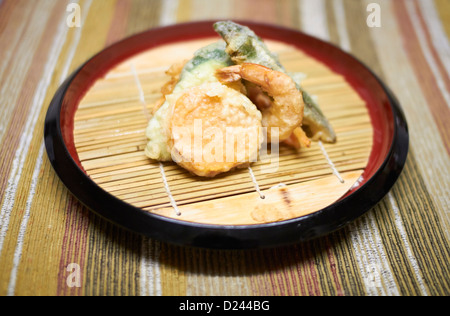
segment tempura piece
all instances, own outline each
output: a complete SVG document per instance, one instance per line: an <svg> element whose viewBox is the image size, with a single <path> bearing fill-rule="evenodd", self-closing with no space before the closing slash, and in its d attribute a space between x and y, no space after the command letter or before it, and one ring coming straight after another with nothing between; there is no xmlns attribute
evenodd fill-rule
<svg viewBox="0 0 450 316"><path fill-rule="evenodd" d="M231 59L225 52L225 42L217 42L200 49L195 53L193 58L186 63L178 76L177 72L180 64L171 68L173 72L168 71L172 78L169 84L165 85L166 89L163 92L163 97L156 106L157 109L150 120L146 131L146 135L149 140L146 147L145 152L148 157L160 161L172 161L171 150L169 146L170 133L168 129L170 111L173 110L174 103L177 99L186 89L200 85L209 82L219 82L214 75L216 70L233 64Z"/></svg>
<svg viewBox="0 0 450 316"><path fill-rule="evenodd" d="M148 140L145 152L148 157L160 161L174 161L187 170L196 175L204 177L212 177L235 168L247 166L258 159L258 153L264 138L261 128L261 114L256 107L242 91L243 85L232 82L228 85L220 83L215 76L215 70L232 65L232 61L225 52L225 43L221 41L198 50L190 61L176 63L165 73L170 76L170 80L161 88L162 98L156 103L156 110L149 122L146 133Z"/></svg>
<svg viewBox="0 0 450 316"><path fill-rule="evenodd" d="M262 116L262 125L267 128L267 135L268 139L272 139L272 131L276 128L278 141L283 141L289 138L295 129L302 124L304 106L301 94L297 88L295 83L287 74L256 64L248 63L244 63L239 65L230 66L216 71L216 75L221 82L225 83L237 81L243 79L252 83L259 87L272 98L272 102L264 106L259 106Z"/></svg>
<svg viewBox="0 0 450 316"><path fill-rule="evenodd" d="M252 30L245 26L240 25L231 21L222 21L214 24L214 28L222 37L226 41L227 45L226 51L230 56L234 63L238 64L247 63L252 63L259 64L280 72L287 73L286 69L282 65L278 59L267 47L261 38L256 35ZM305 106L304 111L303 125L302 127L313 140L320 140L331 143L336 142L336 135L333 129L325 117L317 104L312 99L307 92L303 90L297 81L297 89L302 92Z"/></svg>
<svg viewBox="0 0 450 316"><path fill-rule="evenodd" d="M243 94L233 89L219 83L207 83L186 90L176 101L170 121L170 131L172 136L170 144L174 161L187 170L199 176L206 177L212 177L231 170L237 167L244 167L257 160L259 150L264 139L264 135L261 131L261 114L253 103Z"/></svg>

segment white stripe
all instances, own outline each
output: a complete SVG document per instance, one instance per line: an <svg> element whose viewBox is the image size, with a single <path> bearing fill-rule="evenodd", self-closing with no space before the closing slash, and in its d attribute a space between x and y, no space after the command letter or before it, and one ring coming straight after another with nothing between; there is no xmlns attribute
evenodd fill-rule
<svg viewBox="0 0 450 316"><path fill-rule="evenodd" d="M159 264L160 254L160 243L157 241L153 241L143 236L142 241L141 253L140 278L140 296L162 296L161 279Z"/></svg>
<svg viewBox="0 0 450 316"><path fill-rule="evenodd" d="M249 165L248 170L250 175L253 183L255 187L255 189L258 193L259 194L261 199L265 199L265 195L262 193L258 184L255 176L253 171L251 167Z"/></svg>
<svg viewBox="0 0 450 316"><path fill-rule="evenodd" d="M386 252L385 253L383 242L377 226L375 217L373 212L369 212L367 216L370 225L371 232L373 232L370 236L371 238L372 252L369 253L369 256L373 256L371 262L375 261L374 267L379 269L375 275L376 285L378 282L383 285L383 292L390 296L399 296L400 294L396 284L394 275L391 269Z"/></svg>
<svg viewBox="0 0 450 316"><path fill-rule="evenodd" d="M67 59L69 62L66 63L62 71L63 74L65 74L63 80L64 80L68 73L71 66L71 62L75 56L76 50L77 47L81 37L83 27L87 18L91 5L93 0L86 0L85 4L81 7L80 6L82 16L81 19L81 27L76 29L77 30L74 37L73 43L69 52ZM78 2L80 0L78 0L74 2Z"/></svg>
<svg viewBox="0 0 450 316"><path fill-rule="evenodd" d="M42 166L44 149L45 147L42 141L40 148L37 161L33 172L28 199L27 199L25 212L21 223L16 246L13 259L13 265L8 286L7 296L13 296L15 291L15 287L17 278L17 273L22 253L23 248L24 238L26 231L34 196L36 191L36 187L39 179L41 167Z"/></svg>
<svg viewBox="0 0 450 316"><path fill-rule="evenodd" d="M419 0L419 5L425 21L429 29L432 42L435 47L438 54L448 74L450 75L450 43L447 35L435 6L434 1L426 0Z"/></svg>
<svg viewBox="0 0 450 316"><path fill-rule="evenodd" d="M8 229L10 217L15 201L17 189L19 184L26 158L30 148L30 144L33 138L36 124L43 105L46 93L51 81L52 76L57 62L57 57L61 51L67 31L67 27L61 23L49 53L49 57L43 71L43 75L36 88L36 92L30 106L30 112L24 125L24 129L21 135L18 148L13 159L10 177L8 181L8 185L5 191L5 195L0 214L0 254L2 250L5 237Z"/></svg>
<svg viewBox="0 0 450 316"><path fill-rule="evenodd" d="M177 216L181 216L181 213L177 206L177 204L174 198L171 193L167 178L165 173L163 164L160 162L159 164L161 175L166 192L169 198L171 204Z"/></svg>
<svg viewBox="0 0 450 316"><path fill-rule="evenodd" d="M159 73L167 71L168 68L166 64L165 66L153 67L144 69L140 69L139 73L142 74L153 74L151 73L159 74ZM110 72L111 73L107 73L104 78L107 79L119 78L124 77L128 77L130 74L126 72L120 72L116 73ZM104 102L106 101L101 101Z"/></svg>
<svg viewBox="0 0 450 316"><path fill-rule="evenodd" d="M411 249L407 236L395 199L389 191L388 195L389 201L394 212L396 226L399 232L406 250L406 254L410 263L412 267L421 292L422 297L428 295L425 285L424 286L422 275L421 275L419 266L415 257Z"/></svg>
<svg viewBox="0 0 450 316"><path fill-rule="evenodd" d="M340 43L340 47L347 52L350 51L351 47L350 41L348 33L346 29L346 16L344 7L343 0L336 0L332 1L333 4L334 14L336 21L336 25L339 36Z"/></svg>
<svg viewBox="0 0 450 316"><path fill-rule="evenodd" d="M146 117L147 121L149 121L151 117L149 111L148 113L147 105L144 92L142 88L142 86L135 68L134 64L132 63L130 66L132 74L135 80L135 82L137 86L139 95L139 99L141 103L143 110L144 113Z"/></svg>
<svg viewBox="0 0 450 316"><path fill-rule="evenodd" d="M319 38L323 40L329 40L328 24L326 17L326 6L324 0L300 0L299 10L300 10L302 30L306 33Z"/></svg>
<svg viewBox="0 0 450 316"><path fill-rule="evenodd" d="M179 0L164 0L162 3L161 15L160 17L159 24L162 26L173 24L176 22L176 16L179 3Z"/></svg>
<svg viewBox="0 0 450 316"><path fill-rule="evenodd" d="M338 171L334 164L330 158L324 146L323 145L322 141L318 141L318 143L323 155L324 155L327 161L327 162L332 170L333 174L338 178L341 183L343 183L345 182Z"/></svg>
<svg viewBox="0 0 450 316"><path fill-rule="evenodd" d="M350 224L349 227L351 233L350 236L355 253L359 269L363 279L365 289L368 295L398 295L398 291L392 271L390 269L389 263L381 240L381 236L376 224L373 214L369 212L368 214L357 221ZM350 51L351 47L345 21L345 12L342 3L337 3L333 7L341 42L341 46L345 49ZM309 28L316 28L320 26L324 30L311 30L310 32L314 31L318 34L322 34L322 39L329 41L328 28L325 9L321 4L321 9L316 7L316 15L321 14L323 18L318 18L319 24L311 24L307 21L303 24L307 33ZM305 15L313 15L313 12L306 12ZM314 1L307 1L309 3Z"/></svg>
<svg viewBox="0 0 450 316"><path fill-rule="evenodd" d="M140 274L139 278L140 284L140 295L143 296L148 296L146 284L147 276L146 278L147 266L147 247L148 239L144 237L142 237L141 252L140 261L141 259L140 266Z"/></svg>
<svg viewBox="0 0 450 316"><path fill-rule="evenodd" d="M148 253L147 248L148 250L147 243L149 242L147 238L143 237L142 238L141 250L141 254L140 259L141 259L140 268L140 274L139 278L140 284L140 295L143 296L148 296L146 284L147 276L146 278L147 266L147 259Z"/></svg>
<svg viewBox="0 0 450 316"><path fill-rule="evenodd" d="M145 109L147 104L146 104L144 92L141 85L140 81L133 63L130 65L132 73L139 91L139 99L142 105L144 105L144 107Z"/></svg>
<svg viewBox="0 0 450 316"><path fill-rule="evenodd" d="M28 221L30 214L40 170L42 164L44 152L44 143L42 143L38 156L35 168L33 174L32 181L27 201L25 213L21 223L19 235L16 246L13 263L13 267L11 271L10 279L8 287L8 295L14 295L18 268L19 266L22 253L25 232L26 232ZM56 66L56 63L59 58L64 43L67 37L68 28L67 28L64 17L54 41L53 48L49 54L49 59L48 63L52 62L50 67L52 70L45 68L44 74L52 75ZM77 48L80 37L76 36L72 44L67 60L59 81L60 85L65 80L73 57L74 52ZM42 92L47 91L49 85L49 81L45 88L41 90ZM41 111L43 100L39 103L40 105L38 113ZM81 28L76 32L81 33ZM22 170L23 166L22 164L19 170ZM40 115L36 114L36 118ZM27 153L23 155L26 157ZM90 4L87 7L89 8Z"/></svg>
<svg viewBox="0 0 450 316"><path fill-rule="evenodd" d="M372 213L368 213L367 215L354 222L349 225L350 236L355 254L355 259L358 265L359 270L362 277L364 287L368 296L375 296L386 295L393 296L398 295L398 293L392 272L386 259L386 254L384 253L383 246L380 241L379 233L375 225L375 221Z"/></svg>
<svg viewBox="0 0 450 316"><path fill-rule="evenodd" d="M442 78L437 65L429 48L426 41L426 36L419 22L419 18L414 5L413 1L406 1L405 4L407 8L408 12L411 17L411 21L418 37L419 42L426 60L432 72L436 79L438 87L442 94L448 106L450 106L450 95L446 88L444 81Z"/></svg>

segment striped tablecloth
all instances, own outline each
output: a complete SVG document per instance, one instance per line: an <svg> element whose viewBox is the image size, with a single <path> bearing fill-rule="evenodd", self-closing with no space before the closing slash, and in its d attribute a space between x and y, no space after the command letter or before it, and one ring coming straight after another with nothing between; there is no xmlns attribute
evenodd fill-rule
<svg viewBox="0 0 450 316"><path fill-rule="evenodd" d="M449 235L450 187L450 114L450 1L446 0L273 0L12 0L0 0L0 295L187 295L266 295L270 296L333 295L443 296L450 294ZM377 206L353 223L330 235L297 245L273 249L242 251L207 250L176 246L145 238L121 229L98 217L81 205L67 190L55 174L45 152L43 141L44 120L49 103L59 85L76 67L108 45L135 33L159 26L205 19L234 19L260 21L298 29L338 45L364 62L390 87L401 103L409 124L411 146L405 169L395 186ZM79 26L69 27L73 19L71 3L80 5Z"/></svg>

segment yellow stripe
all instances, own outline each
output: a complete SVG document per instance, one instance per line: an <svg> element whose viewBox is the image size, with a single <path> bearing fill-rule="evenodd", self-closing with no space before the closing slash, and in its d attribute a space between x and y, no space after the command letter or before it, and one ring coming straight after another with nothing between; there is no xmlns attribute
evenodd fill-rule
<svg viewBox="0 0 450 316"><path fill-rule="evenodd" d="M80 42L72 62L71 70L73 70L104 48L107 36L113 19L116 2L118 0L107 0L97 1L93 0L90 7L89 14L84 24ZM80 4L81 10L83 10L83 4Z"/></svg>
<svg viewBox="0 0 450 316"><path fill-rule="evenodd" d="M186 293L188 286L186 271L186 267L189 263L189 258L192 258L184 248L165 244L161 244L160 263L159 261L161 272L161 281L162 295L177 296L186 296Z"/></svg>
<svg viewBox="0 0 450 316"><path fill-rule="evenodd" d="M179 2L177 14L177 21L178 23L185 22L189 21L191 16L192 5L192 1L190 0L180 0Z"/></svg>
<svg viewBox="0 0 450 316"><path fill-rule="evenodd" d="M450 40L450 1L446 0L434 0L435 2L436 10L437 10L440 17L440 20L447 34L447 36Z"/></svg>
<svg viewBox="0 0 450 316"><path fill-rule="evenodd" d="M132 35L159 26L161 7L163 2L168 0L154 0L150 1L146 0L133 0L131 4L129 15L130 17L127 22L126 33L128 35Z"/></svg>

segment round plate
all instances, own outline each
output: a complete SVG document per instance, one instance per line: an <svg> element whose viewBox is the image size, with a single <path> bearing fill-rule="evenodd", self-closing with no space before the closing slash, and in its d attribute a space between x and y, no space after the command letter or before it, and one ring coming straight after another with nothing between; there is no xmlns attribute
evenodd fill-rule
<svg viewBox="0 0 450 316"><path fill-rule="evenodd" d="M94 212L120 226L155 239L181 245L222 249L243 249L280 246L295 243L324 235L340 228L359 217L378 203L393 186L405 164L409 143L407 124L399 104L391 92L371 70L352 56L335 46L297 31L276 26L242 21L237 22L248 26L264 39L280 41L295 46L344 77L366 102L373 128L373 146L368 163L357 185L336 202L314 213L296 218L272 223L249 225L217 225L201 224L177 220L148 212L128 204L100 188L83 170L74 142L74 118L79 102L92 85L112 68L132 56L162 45L188 40L205 38L217 35L212 28L213 20L176 25L155 29L130 37L107 48L89 60L75 71L61 86L56 93L49 107L45 124L45 143L49 159L59 177L76 198Z"/></svg>

